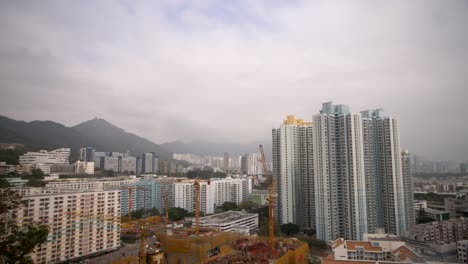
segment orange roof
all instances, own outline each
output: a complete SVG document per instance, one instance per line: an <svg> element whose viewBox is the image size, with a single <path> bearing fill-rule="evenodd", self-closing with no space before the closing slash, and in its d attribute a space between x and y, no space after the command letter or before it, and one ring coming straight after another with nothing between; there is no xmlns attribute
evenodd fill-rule
<svg viewBox="0 0 468 264"><path fill-rule="evenodd" d="M336 240L332 242L332 248L334 249L342 245L343 243L343 239L341 238L340 238L336 239Z"/></svg>
<svg viewBox="0 0 468 264"><path fill-rule="evenodd" d="M401 261L407 261L407 259L411 260L413 262L421 263L425 263L424 259L414 252L407 247L405 246L401 246L393 251L393 254Z"/></svg>
<svg viewBox="0 0 468 264"><path fill-rule="evenodd" d="M365 251L378 251L382 252L383 251L381 247L376 247L372 246L371 242L353 241L347 241L349 240L345 241L345 245L348 251L349 250L356 250L356 247L360 247L364 248Z"/></svg>
<svg viewBox="0 0 468 264"><path fill-rule="evenodd" d="M326 260L334 260L334 258L333 254L329 254L323 259Z"/></svg>
<svg viewBox="0 0 468 264"><path fill-rule="evenodd" d="M331 260L323 259L322 264L375 264L375 262L374 261L350 260Z"/></svg>
<svg viewBox="0 0 468 264"><path fill-rule="evenodd" d="M405 246L401 246L393 251L393 255L394 253L401 261L405 261L409 256L409 258L413 257L417 257L410 249Z"/></svg>

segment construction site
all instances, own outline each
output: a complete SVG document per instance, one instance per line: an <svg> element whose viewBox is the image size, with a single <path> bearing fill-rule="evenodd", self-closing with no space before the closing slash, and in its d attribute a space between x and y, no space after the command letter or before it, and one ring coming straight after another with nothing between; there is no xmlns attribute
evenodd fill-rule
<svg viewBox="0 0 468 264"><path fill-rule="evenodd" d="M221 263L225 264L232 263L275 263L279 264L300 263L309 263L309 249L308 244L293 238L274 238L274 222L273 215L275 180L269 176L269 238L246 236L236 232L224 232L217 228L200 227L200 205L199 201L200 191L200 184L199 179L195 179L195 223L190 227L183 227L174 223L169 224L167 198L164 194L165 206L165 217L151 217L137 221L128 218L122 225L122 235L139 237L140 246L138 256L125 256L111 263L118 264L129 263L145 263L158 264L162 263L173 264L193 264L204 263L208 264ZM263 148L260 144L261 156L265 172L267 171ZM157 239L153 244L148 242L148 236Z"/></svg>

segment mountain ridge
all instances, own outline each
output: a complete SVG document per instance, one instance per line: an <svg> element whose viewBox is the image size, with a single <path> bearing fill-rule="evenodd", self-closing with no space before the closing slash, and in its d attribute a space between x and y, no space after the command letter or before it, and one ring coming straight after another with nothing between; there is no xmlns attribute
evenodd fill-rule
<svg viewBox="0 0 468 264"><path fill-rule="evenodd" d="M149 140L126 131L101 118L95 118L83 122L72 127L68 127L53 121L42 121L36 120L29 122L16 120L0 115L0 142L7 143L18 143L23 144L29 149L34 150L67 147L71 148L73 153L77 153L80 147L94 147L98 151L112 151L123 152L130 151L132 156L138 156L145 152L155 152L160 158L170 160L173 154L159 145Z"/></svg>

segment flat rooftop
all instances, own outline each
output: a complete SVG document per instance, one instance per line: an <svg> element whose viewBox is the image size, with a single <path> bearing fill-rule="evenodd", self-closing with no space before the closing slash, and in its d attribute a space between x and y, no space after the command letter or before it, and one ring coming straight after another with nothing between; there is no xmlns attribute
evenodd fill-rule
<svg viewBox="0 0 468 264"><path fill-rule="evenodd" d="M251 217L253 216L257 216L258 218L258 214L251 213L247 213L244 209L240 211L229 211L200 218L200 221L208 224L211 223L215 223L219 224L232 222L238 220Z"/></svg>

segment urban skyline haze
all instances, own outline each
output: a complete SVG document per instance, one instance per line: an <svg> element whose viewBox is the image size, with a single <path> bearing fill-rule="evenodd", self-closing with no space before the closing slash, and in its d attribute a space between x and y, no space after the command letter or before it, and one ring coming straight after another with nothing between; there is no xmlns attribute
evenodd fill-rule
<svg viewBox="0 0 468 264"><path fill-rule="evenodd" d="M126 130L158 143L176 140L232 142L242 143L271 140L271 129L278 126L287 115L294 114L310 122L324 101L347 102L353 112L382 107L386 114L399 119L402 146L412 153L436 159L468 160L467 86L468 66L468 1L361 1L357 3L334 1L208 1L156 1L152 2L114 1L95 2L7 1L0 3L0 26L2 33L0 40L0 114L19 120L51 120L70 126L98 116Z"/></svg>

